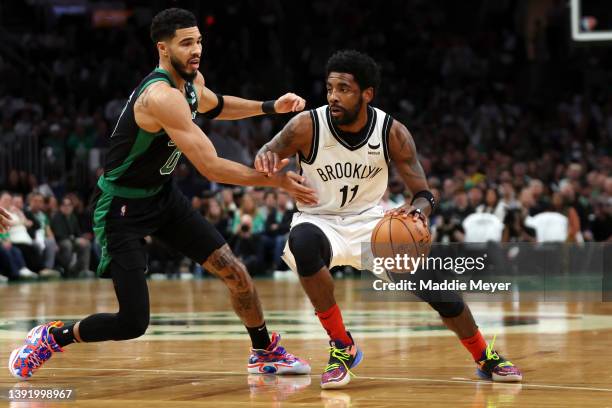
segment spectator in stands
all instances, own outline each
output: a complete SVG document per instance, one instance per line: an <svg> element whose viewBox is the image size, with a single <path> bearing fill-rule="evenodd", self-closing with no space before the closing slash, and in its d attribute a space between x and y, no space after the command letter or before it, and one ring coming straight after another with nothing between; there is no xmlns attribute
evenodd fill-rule
<svg viewBox="0 0 612 408"><path fill-rule="evenodd" d="M452 210L454 215L458 217L459 221L461 222L469 215L474 212L474 210L469 203L467 194L463 191L457 191L454 196L453 201L453 205Z"/></svg>
<svg viewBox="0 0 612 408"><path fill-rule="evenodd" d="M0 233L0 263L2 274L10 280L27 279L34 279L39 278L37 274L27 268L25 261L20 250L11 244L7 231L3 233Z"/></svg>
<svg viewBox="0 0 612 408"><path fill-rule="evenodd" d="M218 200L214 197L208 201L208 206L205 214L205 218L217 229L227 241L231 235L231 232L229 227L230 221L228 217L225 213Z"/></svg>
<svg viewBox="0 0 612 408"><path fill-rule="evenodd" d="M29 233L34 239L43 255L43 263L45 268L54 269L56 256L59 249L50 226L50 219L44 211L44 199L43 195L37 192L29 193L28 200L29 207L24 213L27 218L32 221L32 227L29 228Z"/></svg>
<svg viewBox="0 0 612 408"><path fill-rule="evenodd" d="M550 202L544 194L544 186L541 180L537 179L532 179L529 184L529 188L531 192L534 201L534 205L530 208L529 215L533 216L546 210L550 206Z"/></svg>
<svg viewBox="0 0 612 408"><path fill-rule="evenodd" d="M589 239L596 241L612 242L612 199L603 200L601 199L594 205L594 212L590 218L590 234Z"/></svg>
<svg viewBox="0 0 612 408"><path fill-rule="evenodd" d="M476 207L476 213L486 213L493 214L497 216L503 222L499 215L495 211L497 210L498 202L499 201L497 191L495 188L490 187L486 189L485 202Z"/></svg>
<svg viewBox="0 0 612 408"><path fill-rule="evenodd" d="M251 217L250 221L251 225L251 234L258 234L264 231L265 219L259 211L252 196L245 192L242 197L239 210L234 213L234 217L232 223L232 233L237 234L242 224L241 225L242 216L247 215Z"/></svg>
<svg viewBox="0 0 612 408"><path fill-rule="evenodd" d="M527 210L514 207L507 210L504 220L504 229L502 235L502 242L536 242L536 233L535 229L525 225L525 214L527 214ZM528 191L526 188L522 191Z"/></svg>
<svg viewBox="0 0 612 408"><path fill-rule="evenodd" d="M269 191L266 195L266 201L269 211L265 224L265 235L272 251L272 259L274 270L288 270L281 257L287 239L287 235L290 229L292 218L295 211L287 193L281 191L277 193Z"/></svg>
<svg viewBox="0 0 612 408"><path fill-rule="evenodd" d="M59 272L50 268L45 268L41 251L30 234L28 230L37 226L37 222L28 219L24 213L23 197L17 194L12 197L10 211L13 217L13 223L9 231L9 236L12 244L21 251L27 267L31 270L39 274L40 277L60 277ZM5 201L0 198L0 202Z"/></svg>
<svg viewBox="0 0 612 408"><path fill-rule="evenodd" d="M526 211L527 215L532 213L532 210L536 204L535 200L533 196L532 188L523 188L519 194L519 200L520 208Z"/></svg>
<svg viewBox="0 0 612 408"><path fill-rule="evenodd" d="M237 233L231 242L231 246L234 253L243 263L252 276L262 275L265 271L263 248L263 243L260 235L253 233L253 220L251 214L245 213L241 217Z"/></svg>
<svg viewBox="0 0 612 408"><path fill-rule="evenodd" d="M568 233L566 241L569 242L578 242L582 241L581 228L580 219L576 210L568 201L564 200L563 195L559 192L553 192L550 210L565 215L568 219Z"/></svg>
<svg viewBox="0 0 612 408"><path fill-rule="evenodd" d="M237 208L234 197L233 189L225 187L221 191L221 204L224 212L230 219L234 219L234 215L237 210Z"/></svg>
<svg viewBox="0 0 612 408"><path fill-rule="evenodd" d="M20 249L12 243L10 236L11 232L17 223L17 217L14 213L12 206L12 196L5 191L0 194L0 206L3 210L3 232L0 233L0 243L2 247L2 259L7 272L6 275L9 279L20 279L18 278L34 279L39 278L37 274L27 267L22 253Z"/></svg>
<svg viewBox="0 0 612 408"><path fill-rule="evenodd" d="M468 202L469 208L473 210L478 208L483 202L483 194L482 190L478 187L471 187L467 193L468 197Z"/></svg>
<svg viewBox="0 0 612 408"><path fill-rule="evenodd" d="M78 220L75 214L72 201L68 198L64 198L61 202L60 210L51 218L51 228L60 248L58 256L58 261L64 270L64 277L92 277L96 275L89 269L91 245L90 241L81 236L81 231Z"/></svg>
<svg viewBox="0 0 612 408"><path fill-rule="evenodd" d="M500 195L501 197L498 204L498 209L497 207L495 213L501 220L505 219L505 216L509 208L513 208L518 207L518 203L515 198L516 194L512 183L508 181L503 181L500 186Z"/></svg>
<svg viewBox="0 0 612 408"><path fill-rule="evenodd" d="M459 217L453 214L451 209L445 211L440 215L436 217L436 221L432 230L432 238L433 242L439 243L462 242L464 241L465 233Z"/></svg>

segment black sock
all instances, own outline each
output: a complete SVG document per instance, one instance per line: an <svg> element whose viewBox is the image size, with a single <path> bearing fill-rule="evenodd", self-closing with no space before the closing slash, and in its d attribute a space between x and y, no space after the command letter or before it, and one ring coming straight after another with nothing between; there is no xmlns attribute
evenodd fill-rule
<svg viewBox="0 0 612 408"><path fill-rule="evenodd" d="M250 328L245 326L248 332L252 342L252 349L267 349L271 342L269 336L266 326L265 321L261 326L257 327Z"/></svg>
<svg viewBox="0 0 612 408"><path fill-rule="evenodd" d="M73 331L74 325L75 324L71 324L66 326L60 327L55 327L50 330L50 332L53 336L57 344L61 347L63 347L72 343L76 342Z"/></svg>

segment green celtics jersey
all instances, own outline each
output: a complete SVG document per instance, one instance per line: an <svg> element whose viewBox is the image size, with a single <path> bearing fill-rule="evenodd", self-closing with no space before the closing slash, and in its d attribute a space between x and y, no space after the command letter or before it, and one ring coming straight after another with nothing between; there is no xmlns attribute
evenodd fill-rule
<svg viewBox="0 0 612 408"><path fill-rule="evenodd" d="M97 184L104 190L112 194L129 197L149 196L155 193L169 180L172 172L178 163L181 153L163 129L155 133L148 132L140 128L135 120L134 105L139 96L147 87L156 82L164 81L175 87L173 82L168 72L160 68L156 69L148 75L131 94L117 122L110 139L110 148L107 154L104 167L104 174ZM198 102L195 87L188 81L185 85L185 94L192 113L193 120L196 116Z"/></svg>

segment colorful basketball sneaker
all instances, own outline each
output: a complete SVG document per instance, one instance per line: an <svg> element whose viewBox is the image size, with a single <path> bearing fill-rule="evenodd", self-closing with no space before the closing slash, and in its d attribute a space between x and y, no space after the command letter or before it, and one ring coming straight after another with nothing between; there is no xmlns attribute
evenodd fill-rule
<svg viewBox="0 0 612 408"><path fill-rule="evenodd" d="M36 370L40 368L45 362L51 358L54 352L63 352L62 348L56 343L50 332L51 327L62 327L63 323L59 321L55 321L46 324L37 326L30 330L26 338L23 346L12 351L9 360L9 370L14 377L21 380L26 380L30 378Z"/></svg>
<svg viewBox="0 0 612 408"><path fill-rule="evenodd" d="M489 346L488 345L481 358L481 360L477 361L477 373L481 378L490 379L496 382L518 382L522 380L522 373L514 364L506 360L493 349L495 337Z"/></svg>
<svg viewBox="0 0 612 408"><path fill-rule="evenodd" d="M350 369L357 367L362 360L363 354L359 348L354 344L347 346L337 340L335 341L330 341L330 357L326 368L321 378L321 388L326 389L340 388L346 385L350 382L352 373ZM347 333L352 341L352 336L347 331Z"/></svg>
<svg viewBox="0 0 612 408"><path fill-rule="evenodd" d="M283 347L279 345L280 339L280 335L276 333L272 333L271 343L266 350L252 349L247 368L249 374L310 374L311 368L307 362L287 352Z"/></svg>

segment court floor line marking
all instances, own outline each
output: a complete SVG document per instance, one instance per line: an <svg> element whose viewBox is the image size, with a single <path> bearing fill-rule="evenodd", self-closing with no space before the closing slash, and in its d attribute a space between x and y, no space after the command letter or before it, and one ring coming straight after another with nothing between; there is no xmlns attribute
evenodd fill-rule
<svg viewBox="0 0 612 408"><path fill-rule="evenodd" d="M384 377L356 376L356 378L371 380L417 382L455 383L464 384L492 384L510 387L519 385L523 388L537 388L567 390L597 391L602 392L612 392L612 388L604 388L542 384L516 383L507 383L476 380L469 380L451 379L447 380L441 379L398 377ZM126 371L142 373L193 374L205 374L239 376L244 376L249 374L242 372L195 370L179 370L157 369L110 368L89 368L67 367L65 368L47 368L44 370L83 371L92 371L111 372ZM311 375L311 377L320 377L317 375Z"/></svg>

